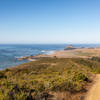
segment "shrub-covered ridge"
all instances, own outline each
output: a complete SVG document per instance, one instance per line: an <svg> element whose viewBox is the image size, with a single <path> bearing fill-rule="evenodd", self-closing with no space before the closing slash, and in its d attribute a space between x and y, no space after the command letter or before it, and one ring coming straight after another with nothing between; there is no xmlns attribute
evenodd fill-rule
<svg viewBox="0 0 100 100"><path fill-rule="evenodd" d="M20 66L9 69L5 69L5 70L0 72L0 100L39 100L43 98L48 98L49 91L50 92L64 92L77 93L82 91L86 89L84 86L88 83L93 72L94 73L98 73L100 69L100 65L99 60L88 59L74 58L46 58L36 61L32 62L20 65Z"/></svg>

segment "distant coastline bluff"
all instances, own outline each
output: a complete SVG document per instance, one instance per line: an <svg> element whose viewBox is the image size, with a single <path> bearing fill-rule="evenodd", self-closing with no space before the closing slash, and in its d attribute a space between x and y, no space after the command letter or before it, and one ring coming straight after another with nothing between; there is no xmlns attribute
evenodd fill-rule
<svg viewBox="0 0 100 100"><path fill-rule="evenodd" d="M40 59L41 58L89 58L96 57L100 57L100 47L92 48L89 47L89 48L84 47L78 48L71 45L70 45L66 47L62 50L56 51L52 54L41 54L33 56L30 56L17 58L17 60L24 60L35 61Z"/></svg>
<svg viewBox="0 0 100 100"><path fill-rule="evenodd" d="M78 49L72 45L70 45L64 48L66 49L63 50L71 50Z"/></svg>

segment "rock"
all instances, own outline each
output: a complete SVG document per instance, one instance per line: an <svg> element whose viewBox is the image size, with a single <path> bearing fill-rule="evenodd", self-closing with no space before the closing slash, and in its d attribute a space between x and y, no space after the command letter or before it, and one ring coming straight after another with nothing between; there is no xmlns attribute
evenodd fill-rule
<svg viewBox="0 0 100 100"><path fill-rule="evenodd" d="M64 48L66 49L63 50L73 50L78 48L73 47L75 46L70 45Z"/></svg>

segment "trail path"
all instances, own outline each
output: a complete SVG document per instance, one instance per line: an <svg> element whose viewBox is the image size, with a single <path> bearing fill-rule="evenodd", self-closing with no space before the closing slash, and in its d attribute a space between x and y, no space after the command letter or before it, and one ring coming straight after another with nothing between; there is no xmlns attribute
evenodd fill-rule
<svg viewBox="0 0 100 100"><path fill-rule="evenodd" d="M90 89L86 97L86 100L100 100L100 75L96 75L96 79L94 84Z"/></svg>

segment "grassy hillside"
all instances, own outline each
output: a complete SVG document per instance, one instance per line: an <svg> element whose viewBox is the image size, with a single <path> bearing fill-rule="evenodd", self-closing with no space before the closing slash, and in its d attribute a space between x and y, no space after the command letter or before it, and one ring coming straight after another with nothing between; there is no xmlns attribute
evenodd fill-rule
<svg viewBox="0 0 100 100"><path fill-rule="evenodd" d="M14 68L8 69L5 70L0 72L0 100L51 100L50 97L53 100L54 97L49 95L49 94L62 93L70 94L70 96L76 94L83 92L82 93L86 92L86 86L90 81L90 77L91 77L93 73L99 73L100 71L100 62L99 58L95 58L95 56L93 59L89 59L71 58L48 58L41 59L38 61L32 62L20 65L20 66ZM74 100L82 100L81 97L77 99L73 99ZM56 96L55 100L62 100L57 98ZM67 100L73 100L69 97L70 99ZM64 99L66 100L68 99ZM50 99L47 99L48 98Z"/></svg>

